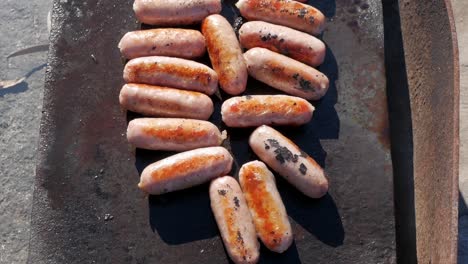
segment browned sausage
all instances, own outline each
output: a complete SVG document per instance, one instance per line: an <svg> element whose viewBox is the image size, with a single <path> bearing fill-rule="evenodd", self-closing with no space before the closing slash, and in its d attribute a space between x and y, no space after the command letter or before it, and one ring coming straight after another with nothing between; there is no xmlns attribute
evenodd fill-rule
<svg viewBox="0 0 468 264"><path fill-rule="evenodd" d="M125 84L121 90L119 100L122 107L128 110L146 115L160 117L171 117L188 118L206 120L210 117L213 112L213 102L208 96L202 93L182 90L165 87L155 86L143 84L132 84Z"/></svg>
<svg viewBox="0 0 468 264"><path fill-rule="evenodd" d="M128 62L124 69L124 80L128 83L141 83L165 86L201 92L210 95L214 94L217 90L218 78L216 72L207 66L200 63L188 60L177 58L157 56L152 56L148 57L142 57L133 59Z"/></svg>
<svg viewBox="0 0 468 264"><path fill-rule="evenodd" d="M281 253L287 250L293 241L293 234L286 210L276 186L274 175L268 169L264 163L259 161L253 161L243 165L239 172L239 180L249 208L253 218L258 235L267 248L275 252Z"/></svg>
<svg viewBox="0 0 468 264"><path fill-rule="evenodd" d="M206 17L202 24L202 31L205 37L209 56L214 69L218 75L220 86L226 93L233 95L241 94L246 88L247 79L248 75L247 70L238 40L232 27L226 19L219 15L213 15Z"/></svg>
<svg viewBox="0 0 468 264"><path fill-rule="evenodd" d="M301 97L308 100L317 100L324 96L329 87L329 80L324 74L313 68L307 65L295 60L264 48L254 48L247 51L244 55L247 65L249 74L254 78L267 84L274 88L281 90L292 95Z"/></svg>
<svg viewBox="0 0 468 264"><path fill-rule="evenodd" d="M241 44L244 48L250 49L256 47L262 47L282 54L312 66L317 66L323 63L325 56L326 47L324 43L315 37L305 33L290 28L261 21L253 21L243 24L239 31L239 36Z"/></svg>
<svg viewBox="0 0 468 264"><path fill-rule="evenodd" d="M295 29L316 35L320 34L323 31L325 22L325 16L317 9L313 7L296 1L286 0L239 0L236 5L239 9L243 17L247 18L249 20L260 20L270 22L275 24L287 26Z"/></svg>
<svg viewBox="0 0 468 264"><path fill-rule="evenodd" d="M125 58L130 59L147 56L165 56L189 59L197 58L203 56L206 50L205 43L205 39L199 31L187 29L165 28L158 29L140 30L126 33L118 44L121 53Z"/></svg>
<svg viewBox="0 0 468 264"><path fill-rule="evenodd" d="M133 145L138 148L154 150L177 151L184 151L203 147L218 146L223 142L222 136L218 128L210 122L200 120L173 118L138 118L129 122L127 130L127 140Z"/></svg>
<svg viewBox="0 0 468 264"><path fill-rule="evenodd" d="M247 95L249 96L234 97L227 100L223 103L221 109L222 119L225 124L230 127L245 127L265 125L303 125L311 120L314 108L311 104L302 98L284 95Z"/></svg>
<svg viewBox="0 0 468 264"><path fill-rule="evenodd" d="M201 148L180 153L158 161L150 165L143 170L138 187L147 193L157 195L184 189L201 184L217 177L225 175L231 170L233 159L229 152L224 147L208 147L206 148Z"/></svg>
<svg viewBox="0 0 468 264"><path fill-rule="evenodd" d="M318 165L316 161L310 157L295 144L290 140L274 129L267 126L261 126L254 131L250 137L249 142L250 146L257 155L263 161L282 176L304 194L312 198L319 198L325 195L328 190L328 181L322 168Z"/></svg>
<svg viewBox="0 0 468 264"><path fill-rule="evenodd" d="M140 22L152 25L164 26L187 25L198 23L202 21L207 16L211 14L220 13L222 8L220 0L141 0L135 0L133 7L136 16Z"/></svg>
<svg viewBox="0 0 468 264"><path fill-rule="evenodd" d="M257 263L259 256L259 246L254 225L242 191L239 185L235 179L229 176L225 176L216 179L211 182L209 193L210 195L211 207L221 234L222 239L228 253L233 262L237 264L249 264Z"/></svg>

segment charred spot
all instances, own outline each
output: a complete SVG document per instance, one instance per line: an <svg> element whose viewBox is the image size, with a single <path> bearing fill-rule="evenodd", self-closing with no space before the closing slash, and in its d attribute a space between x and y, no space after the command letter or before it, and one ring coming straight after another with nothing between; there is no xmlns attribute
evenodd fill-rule
<svg viewBox="0 0 468 264"><path fill-rule="evenodd" d="M253 97L251 95L247 95L244 97L248 100L252 99Z"/></svg>
<svg viewBox="0 0 468 264"><path fill-rule="evenodd" d="M273 35L269 33L266 35L261 36L261 40L264 41L268 41L272 39L277 39L278 37L278 35L273 34Z"/></svg>
<svg viewBox="0 0 468 264"><path fill-rule="evenodd" d="M300 153L300 157L307 158L308 156L309 155L305 152L301 150Z"/></svg>
<svg viewBox="0 0 468 264"><path fill-rule="evenodd" d="M155 50L156 48L156 46L154 46L153 45L152 50Z"/></svg>
<svg viewBox="0 0 468 264"><path fill-rule="evenodd" d="M299 172L300 170L301 174L306 175L307 171L307 168L302 162L299 167Z"/></svg>
<svg viewBox="0 0 468 264"><path fill-rule="evenodd" d="M237 196L236 195L233 199L236 209L240 207L240 202Z"/></svg>
<svg viewBox="0 0 468 264"><path fill-rule="evenodd" d="M309 23L312 24L316 21L315 20L314 16L310 16L309 19Z"/></svg>
<svg viewBox="0 0 468 264"><path fill-rule="evenodd" d="M282 37L279 41L281 43L283 43L285 41Z"/></svg>
<svg viewBox="0 0 468 264"><path fill-rule="evenodd" d="M292 158L292 160L295 164L298 160L298 157L300 157L296 154L294 154Z"/></svg>
<svg viewBox="0 0 468 264"><path fill-rule="evenodd" d="M282 164L284 164L287 160L288 162L290 161L297 162L297 155L296 157L296 161L294 161L294 156L290 150L286 147L280 145L278 141L274 139L267 139L267 140L274 149L275 147L274 153L276 154L275 158Z"/></svg>
<svg viewBox="0 0 468 264"><path fill-rule="evenodd" d="M298 17L300 18L304 18L307 13L308 13L308 10L305 8L303 8L299 10L299 12Z"/></svg>
<svg viewBox="0 0 468 264"><path fill-rule="evenodd" d="M222 196L225 196L227 192L225 191L227 190L218 190L218 194Z"/></svg>
<svg viewBox="0 0 468 264"><path fill-rule="evenodd" d="M269 150L270 148L270 146L265 143L264 142L264 146L266 150Z"/></svg>
<svg viewBox="0 0 468 264"><path fill-rule="evenodd" d="M244 242L242 235L240 231L237 231L237 235L236 239L239 243L240 242L243 246Z"/></svg>
<svg viewBox="0 0 468 264"><path fill-rule="evenodd" d="M315 88L310 81L305 79L297 73L296 73L291 77L294 79L297 81L298 81L299 86L298 88L305 91L310 91L315 92Z"/></svg>

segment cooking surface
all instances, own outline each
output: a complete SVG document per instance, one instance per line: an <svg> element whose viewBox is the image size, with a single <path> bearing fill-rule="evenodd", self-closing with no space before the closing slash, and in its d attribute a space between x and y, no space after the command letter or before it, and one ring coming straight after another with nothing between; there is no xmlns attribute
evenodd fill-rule
<svg viewBox="0 0 468 264"><path fill-rule="evenodd" d="M29 259L30 263L199 263L222 263L228 261L210 209L207 184L195 188L158 197L147 197L136 187L139 175L144 166L168 154L141 150L134 152L126 142L125 133L127 119L135 116L122 112L118 104L118 94L122 84L122 65L117 44L125 32L139 28L132 11L132 1L69 1L55 1L51 47L45 94L39 160L32 218L32 233ZM325 63L319 69L329 77L331 85L327 94L321 101L313 103L316 108L312 122L305 127L280 129L325 167L330 181L330 193L321 199L308 199L277 176L278 186L291 220L296 243L283 255L274 254L262 247L260 261L283 263L396 263L392 172L385 86L382 7L379 2L341 1L309 1L330 18L323 38L328 46ZM234 175L242 164L255 158L248 146L247 139L252 129L228 129L229 138L224 144L235 156ZM250 79L248 86L248 94L275 92ZM231 1L227 1L222 12L233 23L238 23ZM220 122L220 99L215 96L216 111L212 119L221 129L226 129Z"/></svg>

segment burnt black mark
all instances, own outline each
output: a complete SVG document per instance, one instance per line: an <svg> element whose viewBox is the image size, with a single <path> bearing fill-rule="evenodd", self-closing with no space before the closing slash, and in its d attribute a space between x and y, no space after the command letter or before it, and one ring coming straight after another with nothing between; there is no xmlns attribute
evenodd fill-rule
<svg viewBox="0 0 468 264"><path fill-rule="evenodd" d="M307 169L307 168L302 162L299 167L299 172L300 170L301 174L306 175Z"/></svg>
<svg viewBox="0 0 468 264"><path fill-rule="evenodd" d="M301 150L300 152L300 156L306 158L308 157L308 154L305 152Z"/></svg>
<svg viewBox="0 0 468 264"><path fill-rule="evenodd" d="M271 149L269 148L271 147L264 142L265 149L267 150Z"/></svg>
<svg viewBox="0 0 468 264"><path fill-rule="evenodd" d="M274 34L273 35L269 33L268 34L261 36L261 40L265 42L266 41L270 41L272 39L277 39L278 37L278 35Z"/></svg>
<svg viewBox="0 0 468 264"><path fill-rule="evenodd" d="M276 155L275 159L276 158L281 164L283 164L287 161L291 161L295 163L298 161L298 155L293 155L291 151L286 147L280 145L278 141L274 139L267 139L267 140L273 148L275 148L274 152Z"/></svg>
<svg viewBox="0 0 468 264"><path fill-rule="evenodd" d="M242 235L240 231L237 231L237 235L236 240L242 244L240 245L244 245L244 241Z"/></svg>
<svg viewBox="0 0 468 264"><path fill-rule="evenodd" d="M300 18L304 18L307 13L308 13L308 10L305 8L303 8L299 10L299 12L298 17Z"/></svg>
<svg viewBox="0 0 468 264"><path fill-rule="evenodd" d="M248 100L252 99L253 97L251 95L247 95L244 97Z"/></svg>
<svg viewBox="0 0 468 264"><path fill-rule="evenodd" d="M310 81L303 78L299 73L295 73L292 77L294 79L298 81L299 87L296 88L298 88L305 91L310 91L315 92L316 89L315 88Z"/></svg>
<svg viewBox="0 0 468 264"><path fill-rule="evenodd" d="M225 191L227 190L218 190L218 194L224 196L225 196L227 192Z"/></svg>
<svg viewBox="0 0 468 264"><path fill-rule="evenodd" d="M283 43L285 41L282 37L279 41L281 43Z"/></svg>
<svg viewBox="0 0 468 264"><path fill-rule="evenodd" d="M236 195L233 199L236 209L240 207L240 202L237 196Z"/></svg>
<svg viewBox="0 0 468 264"><path fill-rule="evenodd" d="M315 20L314 16L310 16L309 18L309 22L310 24L314 24Z"/></svg>

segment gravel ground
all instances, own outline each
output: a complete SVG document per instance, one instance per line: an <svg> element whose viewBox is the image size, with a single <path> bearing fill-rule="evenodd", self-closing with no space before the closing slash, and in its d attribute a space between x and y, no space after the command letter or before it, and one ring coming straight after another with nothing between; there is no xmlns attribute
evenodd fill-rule
<svg viewBox="0 0 468 264"><path fill-rule="evenodd" d="M53 0L0 0L0 7L0 62L0 80L14 79L29 73L29 78L24 82L12 88L0 90L0 169L2 173L0 181L0 263L25 263L27 256L31 203L33 187L36 152L41 111L45 65L47 56L46 52L34 53L12 58L8 62L6 56L20 49L36 45L46 44L48 40L47 24L46 19ZM468 101L465 97L468 86L468 48L463 44L468 44L468 14L463 11L467 5L466 0L452 0L456 18L460 49L462 77L462 101ZM459 232L459 263L468 263L468 215L466 210L461 210ZM468 167L461 166L461 187L462 195L468 198ZM466 130L462 119L462 137ZM462 143L462 149L466 148Z"/></svg>
<svg viewBox="0 0 468 264"><path fill-rule="evenodd" d="M12 88L0 90L0 170L2 174L0 178L0 263L25 263L27 256L29 233L30 215L38 135L41 112L45 66L47 55L45 51L12 58L7 62L6 56L20 49L41 44L47 44L48 40L47 19L47 14L51 7L51 0L1 0L0 5L0 74L0 80L14 79L30 73L30 77L24 82Z"/></svg>

